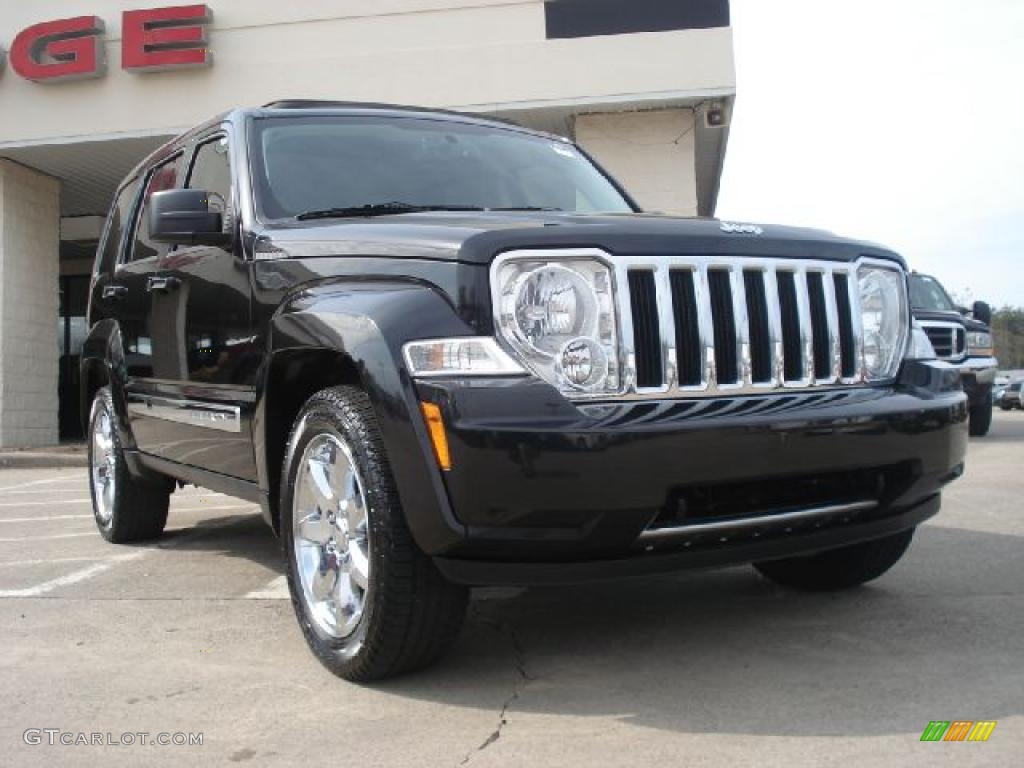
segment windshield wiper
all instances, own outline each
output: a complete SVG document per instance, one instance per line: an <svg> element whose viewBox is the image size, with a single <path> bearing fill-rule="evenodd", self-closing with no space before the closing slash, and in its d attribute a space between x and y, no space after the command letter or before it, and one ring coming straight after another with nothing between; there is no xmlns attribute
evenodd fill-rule
<svg viewBox="0 0 1024 768"><path fill-rule="evenodd" d="M495 207L487 208L486 211L505 212L561 212L565 210L563 208L555 207L527 206L516 206L512 207Z"/></svg>
<svg viewBox="0 0 1024 768"><path fill-rule="evenodd" d="M339 207L308 211L298 214L294 219L302 221L316 219L357 217L368 217L432 211L483 211L483 207L467 205L418 205L401 202L366 204L361 206Z"/></svg>

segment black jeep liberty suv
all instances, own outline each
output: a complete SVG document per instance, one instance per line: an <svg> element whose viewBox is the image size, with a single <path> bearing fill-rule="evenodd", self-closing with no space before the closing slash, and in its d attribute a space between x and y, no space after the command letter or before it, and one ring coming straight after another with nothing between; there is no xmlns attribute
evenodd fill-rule
<svg viewBox="0 0 1024 768"><path fill-rule="evenodd" d="M807 589L844 589L880 576L904 554L917 525L939 511L941 487L963 472L968 412L956 369L939 360L911 319L905 264L889 250L815 231L643 214L622 187L571 141L478 117L430 110L340 103L283 102L227 113L181 136L146 159L119 187L100 243L94 270L82 374L95 517L102 536L115 543L156 537L165 527L171 491L188 482L256 502L280 537L294 607L309 646L330 670L349 680L375 680L429 664L458 634L471 585L536 585L620 578L688 568L749 563L780 584Z"/></svg>

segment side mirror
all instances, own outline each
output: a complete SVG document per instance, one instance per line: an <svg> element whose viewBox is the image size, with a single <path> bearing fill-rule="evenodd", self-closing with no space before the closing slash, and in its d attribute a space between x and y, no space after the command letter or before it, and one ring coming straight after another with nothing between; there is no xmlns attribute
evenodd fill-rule
<svg viewBox="0 0 1024 768"><path fill-rule="evenodd" d="M209 194L204 190L176 189L157 192L150 197L148 217L150 239L155 242L177 245L224 245L230 242L231 236L223 231L223 218L221 212L211 211L209 207Z"/></svg>
<svg viewBox="0 0 1024 768"><path fill-rule="evenodd" d="M974 319L988 326L991 326L992 318L992 311L990 305L985 302L979 301L974 302L972 310Z"/></svg>

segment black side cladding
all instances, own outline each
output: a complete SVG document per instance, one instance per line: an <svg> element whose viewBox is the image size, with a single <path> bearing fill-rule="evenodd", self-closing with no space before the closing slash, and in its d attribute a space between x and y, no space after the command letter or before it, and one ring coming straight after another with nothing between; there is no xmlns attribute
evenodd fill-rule
<svg viewBox="0 0 1024 768"><path fill-rule="evenodd" d="M631 270L628 275L631 301L636 365L636 386L641 387L657 387L662 385L662 357L654 275L650 270Z"/></svg>
<svg viewBox="0 0 1024 768"><path fill-rule="evenodd" d="M675 323L675 342L677 353L677 366L679 385L684 386L695 386L702 383L702 353L697 305L693 273L689 270L671 270L670 281Z"/></svg>
<svg viewBox="0 0 1024 768"><path fill-rule="evenodd" d="M718 383L732 384L738 381L737 340L730 271L726 269L710 269L708 273L709 289L711 301L715 342L715 355L717 379Z"/></svg>

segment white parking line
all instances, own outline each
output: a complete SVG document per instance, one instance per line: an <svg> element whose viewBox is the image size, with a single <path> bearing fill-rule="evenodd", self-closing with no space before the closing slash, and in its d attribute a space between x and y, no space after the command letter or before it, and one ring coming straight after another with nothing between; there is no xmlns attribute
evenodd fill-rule
<svg viewBox="0 0 1024 768"><path fill-rule="evenodd" d="M35 506L50 506L60 504L66 504L87 503L92 500L88 498L81 498L79 499L66 499L43 501L34 501L20 502L0 503L0 508L12 507Z"/></svg>
<svg viewBox="0 0 1024 768"><path fill-rule="evenodd" d="M13 490L4 492L0 498L5 498L23 495L56 494L69 493L80 494L84 492L88 492L88 488L80 487L68 488L36 489L37 490Z"/></svg>
<svg viewBox="0 0 1024 768"><path fill-rule="evenodd" d="M21 564L44 564L60 562L92 562L94 564L65 575L34 586L20 589L0 590L0 598L34 597L46 594L60 587L75 584L92 578L108 571L118 564L137 560L154 551L172 549L192 540L202 537L212 530L230 525L237 521L229 519L216 522L211 525L192 529L177 538L151 548L140 549L129 553L103 558L59 558L50 560L20 561ZM0 539L7 542L33 541L43 539L58 539L91 536L99 536L94 530L83 533L64 534L53 536L16 539ZM0 565L15 565L19 563L0 563Z"/></svg>
<svg viewBox="0 0 1024 768"><path fill-rule="evenodd" d="M44 565L79 562L96 562L109 559L109 556L97 557L77 557L46 559L23 560L17 561L0 561L0 567L26 567L40 565Z"/></svg>
<svg viewBox="0 0 1024 768"><path fill-rule="evenodd" d="M80 481L80 476L68 474L57 477L26 482L0 488L0 492L9 491L39 485L65 481Z"/></svg>
<svg viewBox="0 0 1024 768"><path fill-rule="evenodd" d="M244 599L290 599L289 591L286 576L282 575L277 577L259 589L250 592L244 595Z"/></svg>
<svg viewBox="0 0 1024 768"><path fill-rule="evenodd" d="M61 534L44 536L24 537L16 537L0 538L0 543L27 542L62 539L86 537L87 536L99 536L95 530L84 532Z"/></svg>
<svg viewBox="0 0 1024 768"><path fill-rule="evenodd" d="M9 590L0 590L0 598L25 597L35 597L50 592L59 587L72 585L91 578L109 570L116 564L138 559L144 556L145 551L138 551L105 560L61 577L56 578L28 588Z"/></svg>
<svg viewBox="0 0 1024 768"><path fill-rule="evenodd" d="M5 523L21 523L45 521L56 520L83 519L93 519L93 515L89 514L83 515L64 515L44 516L21 518L10 518L4 519L0 518L0 524Z"/></svg>
<svg viewBox="0 0 1024 768"><path fill-rule="evenodd" d="M22 495L37 495L41 493L52 494L75 493L80 494L89 490L87 484L83 482L79 487L69 488L60 488L41 490L37 489L23 490L14 490L0 489L0 498L5 498ZM197 496L212 498L227 497L226 494L210 491L206 489L189 487L185 489L176 489L173 498L187 498ZM11 486L11 488L18 488L18 486Z"/></svg>
<svg viewBox="0 0 1024 768"><path fill-rule="evenodd" d="M171 507L171 512L186 512L229 510L238 509L249 509L256 505L249 503L245 504L225 505L204 505L196 507ZM41 516L28 518L0 518L0 523L9 522L31 522L49 520L91 518L93 515L55 515L51 516L39 515ZM4 505L0 504L0 507L9 506L15 507L26 506L31 506L34 504L16 505ZM90 500L84 500L86 503Z"/></svg>

